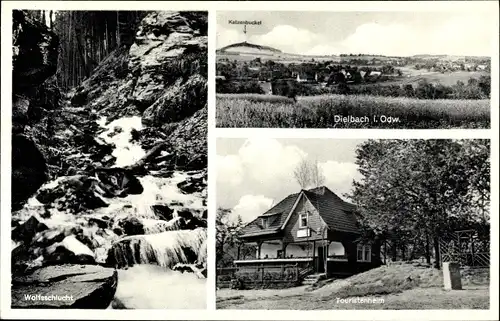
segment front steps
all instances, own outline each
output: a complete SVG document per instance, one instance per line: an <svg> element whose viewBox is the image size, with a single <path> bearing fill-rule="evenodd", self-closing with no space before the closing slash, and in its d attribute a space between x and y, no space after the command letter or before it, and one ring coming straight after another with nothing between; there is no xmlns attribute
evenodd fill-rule
<svg viewBox="0 0 500 321"><path fill-rule="evenodd" d="M302 285L312 285L317 283L317 282L326 278L326 274L324 273L318 273L314 274L311 274L305 277L303 281L302 280Z"/></svg>

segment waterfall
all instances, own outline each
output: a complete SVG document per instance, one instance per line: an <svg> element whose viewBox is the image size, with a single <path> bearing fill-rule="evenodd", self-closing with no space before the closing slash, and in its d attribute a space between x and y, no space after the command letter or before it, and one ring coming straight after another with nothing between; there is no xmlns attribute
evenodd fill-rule
<svg viewBox="0 0 500 321"><path fill-rule="evenodd" d="M107 197L100 195L101 191L94 192L109 206L73 213L52 203L48 208L34 197L30 198L24 208L14 213L15 219L21 223L33 216L40 222L47 226L48 230L37 234L34 238L36 246L51 251L61 245L77 253L93 257L97 263L119 267L119 280L114 302L116 309L123 303L128 308L205 308L205 279L201 278L199 273L183 273L172 269L178 264L190 266L197 264L206 264L207 228L185 229L189 218L178 215L178 211L189 212L195 216L200 216L205 209L206 189L201 192L186 194L177 185L192 178L199 179L203 173L194 171L190 172L174 171L170 177L156 177L154 171L138 179L144 190L139 194L129 194L124 197ZM113 167L117 169L134 164L144 156L145 152L137 141L133 140L133 130L142 130L141 117L134 116L119 118L106 125L106 117L101 117L97 122L103 131L95 138L114 146L112 154L116 159ZM136 235L123 235L118 233L121 224L133 219L133 224L137 224L143 233ZM44 184L39 190L57 188L69 178L64 176ZM166 217L160 217L154 210L155 205L165 206L172 212ZM42 264L44 258L40 256L32 264ZM61 234L65 236L58 242L49 243L51 239L59 238ZM13 248L19 244L13 243ZM153 286L159 290L153 291Z"/></svg>
<svg viewBox="0 0 500 321"><path fill-rule="evenodd" d="M125 307L131 309L206 309L206 283L204 279L200 279L193 273L184 273L177 271L166 270L156 265L137 265L125 270L119 270L118 273L119 280L115 298L110 308L119 309Z"/></svg>
<svg viewBox="0 0 500 321"><path fill-rule="evenodd" d="M112 155L116 157L115 167L122 167L134 164L145 155L145 152L139 144L135 143L131 143L132 137L132 130L136 130L138 131L142 129L142 124L141 117L135 116L131 117L125 117L117 119L106 125L106 118L102 117L96 122L106 130L97 137L109 144L114 144L115 148Z"/></svg>
<svg viewBox="0 0 500 321"><path fill-rule="evenodd" d="M163 267L173 268L177 263L186 264L195 262L200 255L199 251L203 249L202 245L206 240L206 230L202 228L192 230L169 231L160 233L152 234L129 236L122 239L113 245L111 257L107 258L120 267L132 266L136 264L156 264Z"/></svg>

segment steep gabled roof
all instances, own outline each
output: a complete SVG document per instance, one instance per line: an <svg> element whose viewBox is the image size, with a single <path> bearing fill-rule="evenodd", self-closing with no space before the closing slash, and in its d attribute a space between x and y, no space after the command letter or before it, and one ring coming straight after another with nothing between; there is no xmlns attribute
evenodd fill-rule
<svg viewBox="0 0 500 321"><path fill-rule="evenodd" d="M305 191L304 192L306 196L317 210L319 214L331 230L352 233L359 233L358 223L355 215L356 205L344 201L334 193L326 187L322 186L317 188Z"/></svg>
<svg viewBox="0 0 500 321"><path fill-rule="evenodd" d="M297 198L300 193L296 193L288 196L270 209L246 225L242 230L242 231L245 236L249 236L267 234L276 232L280 229L292 208ZM264 217L269 217L269 222L267 228L261 225L260 220Z"/></svg>
<svg viewBox="0 0 500 321"><path fill-rule="evenodd" d="M301 195L304 195L316 209L321 217L331 230L352 233L359 233L355 211L357 206L344 201L334 193L326 187L320 187L308 190L303 190L299 193L291 194L267 211L249 223L242 229L243 237L272 234L279 232L286 224L294 206ZM261 224L261 219L268 216L269 220L267 227Z"/></svg>

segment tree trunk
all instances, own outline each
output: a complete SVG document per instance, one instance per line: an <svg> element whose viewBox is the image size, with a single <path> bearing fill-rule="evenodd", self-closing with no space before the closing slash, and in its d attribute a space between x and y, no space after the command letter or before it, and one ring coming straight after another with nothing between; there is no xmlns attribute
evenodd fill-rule
<svg viewBox="0 0 500 321"><path fill-rule="evenodd" d="M396 261L397 261L397 240L393 240L391 246L391 258L393 262Z"/></svg>
<svg viewBox="0 0 500 321"><path fill-rule="evenodd" d="M117 47L120 47L120 26L119 15L119 11L117 11L116 16L116 37Z"/></svg>
<svg viewBox="0 0 500 321"><path fill-rule="evenodd" d="M425 256L427 264L431 265L431 260L430 245L429 234L427 230L425 232Z"/></svg>
<svg viewBox="0 0 500 321"><path fill-rule="evenodd" d="M439 237L437 233L435 233L433 239L435 256L435 260L434 267L438 269L442 268L441 267L440 248L439 247Z"/></svg>

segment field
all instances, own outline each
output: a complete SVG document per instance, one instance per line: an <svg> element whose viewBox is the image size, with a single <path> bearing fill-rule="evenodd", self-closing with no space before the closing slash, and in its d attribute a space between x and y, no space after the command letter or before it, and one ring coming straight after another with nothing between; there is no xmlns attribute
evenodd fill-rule
<svg viewBox="0 0 500 321"><path fill-rule="evenodd" d="M218 127L243 127L260 128L265 127L278 128L409 128L413 129L434 128L490 128L490 100L428 100L397 97L386 97L355 95L328 95L304 97L299 97L296 103L285 97L267 95L245 94L217 94L216 107L217 111L216 120Z"/></svg>
<svg viewBox="0 0 500 321"><path fill-rule="evenodd" d="M416 85L419 81L424 80L430 83L439 84L446 86L451 86L456 85L457 81L461 81L466 85L470 78L475 78L477 79L482 76L489 76L491 73L484 71L461 71L447 72L443 73L439 72L422 70L418 70L406 67L398 67L403 73L403 77L396 77L392 80L377 83L377 85L400 85L411 84Z"/></svg>

